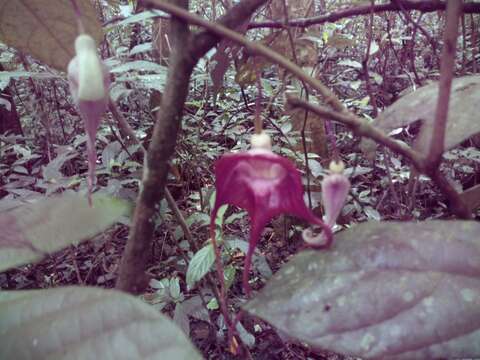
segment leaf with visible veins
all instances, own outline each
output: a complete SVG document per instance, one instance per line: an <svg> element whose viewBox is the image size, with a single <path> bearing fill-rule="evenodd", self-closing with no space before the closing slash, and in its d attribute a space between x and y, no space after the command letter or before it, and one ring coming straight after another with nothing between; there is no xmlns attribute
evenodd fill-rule
<svg viewBox="0 0 480 360"><path fill-rule="evenodd" d="M7 212L0 212L0 271L23 264L40 260L45 254L60 250L71 244L76 244L82 240L87 239L106 229L127 212L128 206L125 202L103 195L94 195L93 208L89 207L87 199L80 195L67 194L41 200L36 203L22 206Z"/></svg>
<svg viewBox="0 0 480 360"><path fill-rule="evenodd" d="M404 127L418 120L423 120L424 124L422 130L417 138L417 147L421 151L426 151L430 143L431 129L433 125L438 96L438 82L434 82L415 91L403 97L385 110L373 123L377 127L387 132L397 128ZM478 115L478 105L480 101L480 76L474 75L457 78L453 80L450 100L448 121L446 127L445 150L451 149L466 139L480 131L480 122L477 121Z"/></svg>
<svg viewBox="0 0 480 360"><path fill-rule="evenodd" d="M21 360L34 359L127 359L131 360L156 359L197 360L203 359L179 328L170 320L151 307L134 297L117 291L91 288L68 287L46 290L12 291L0 291L0 358Z"/></svg>
<svg viewBox="0 0 480 360"><path fill-rule="evenodd" d="M480 358L480 226L479 222L455 221L427 221L419 223L374 222L359 224L341 233L337 237L330 252L306 251L297 255L277 273L257 296L244 306L247 311L269 322L284 333L314 347L365 358L397 359Z"/></svg>
<svg viewBox="0 0 480 360"><path fill-rule="evenodd" d="M74 42L78 32L76 18L70 0L0 0L0 41L25 53L30 54L37 59L58 70L65 71L68 63L74 55ZM81 12L85 30L99 43L103 37L101 25L97 19L95 8L90 1L76 1Z"/></svg>

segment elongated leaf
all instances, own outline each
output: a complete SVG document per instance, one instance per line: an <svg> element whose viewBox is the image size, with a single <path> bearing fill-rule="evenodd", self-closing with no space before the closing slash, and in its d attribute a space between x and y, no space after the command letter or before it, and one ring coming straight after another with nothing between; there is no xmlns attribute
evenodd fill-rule
<svg viewBox="0 0 480 360"><path fill-rule="evenodd" d="M146 304L131 296L115 291L90 288L70 287L46 290L0 292L0 359L100 359L104 360L117 359L202 359L184 335L181 330L168 319Z"/></svg>
<svg viewBox="0 0 480 360"><path fill-rule="evenodd" d="M361 224L339 234L332 249L328 251L306 251L297 255L277 273L261 292L245 306L248 311L271 323L283 332L312 346L363 358L394 359L480 358L480 226L479 222L453 221L429 221L420 223L389 223L375 222Z"/></svg>
<svg viewBox="0 0 480 360"><path fill-rule="evenodd" d="M0 0L0 40L13 47L25 53L30 54L39 60L59 70L65 71L68 63L74 55L74 41L78 33L77 24L75 16L70 0ZM82 20L88 33L99 43L102 39L102 33L101 26L96 17L96 10L90 1L76 1L82 14Z"/></svg>
<svg viewBox="0 0 480 360"><path fill-rule="evenodd" d="M3 90L9 83L11 79L27 78L42 79L54 79L59 77L55 74L49 73L30 72L26 71L0 71L0 90Z"/></svg>
<svg viewBox="0 0 480 360"><path fill-rule="evenodd" d="M396 128L403 127L418 120L424 120L424 125L418 139L418 145L420 150L424 151L430 142L431 129L428 126L433 124L438 96L438 81L429 85L423 87L403 97L392 105L375 120L374 124L378 127L388 132ZM446 130L445 147L446 150L452 148L476 133L480 132L480 123L478 120L478 105L480 102L480 76L467 76L459 78L453 80L450 101L448 119Z"/></svg>
<svg viewBox="0 0 480 360"><path fill-rule="evenodd" d="M147 42L134 46L130 51L130 56L141 53L151 51L153 43L151 42Z"/></svg>
<svg viewBox="0 0 480 360"><path fill-rule="evenodd" d="M188 287L191 288L195 283L203 278L210 270L215 260L215 253L212 244L208 244L201 249L194 255L189 264L186 276L186 282Z"/></svg>
<svg viewBox="0 0 480 360"><path fill-rule="evenodd" d="M106 229L127 212L128 208L126 203L116 199L101 195L94 196L94 203L93 208L89 207L87 200L83 195L64 195L52 198L47 198L31 205L22 206L8 212L0 212L0 271L23 264L40 260L44 255L61 249L67 246L89 238Z"/></svg>
<svg viewBox="0 0 480 360"><path fill-rule="evenodd" d="M143 21L159 17L169 17L169 14L167 14L158 10L148 10L137 14L131 15L120 21L114 23L108 26L107 27L107 31L109 31L118 26L122 26L138 22L143 22Z"/></svg>

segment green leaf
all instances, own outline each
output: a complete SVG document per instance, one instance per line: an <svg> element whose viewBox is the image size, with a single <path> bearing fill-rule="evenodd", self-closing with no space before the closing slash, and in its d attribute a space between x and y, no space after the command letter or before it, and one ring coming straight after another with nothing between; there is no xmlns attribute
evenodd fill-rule
<svg viewBox="0 0 480 360"><path fill-rule="evenodd" d="M143 302L129 295L111 290L75 287L53 289L22 291L0 291L0 298L0 355L0 359L133 359L198 359L202 358L179 328L167 318Z"/></svg>
<svg viewBox="0 0 480 360"><path fill-rule="evenodd" d="M78 34L76 18L70 1L60 0L0 0L0 41L25 53L30 54L39 60L61 71L65 71L68 63L74 55L74 41ZM97 19L95 9L91 1L77 1L82 15L82 20L85 26L86 32L96 40L97 44L102 40L103 36L101 25Z"/></svg>
<svg viewBox="0 0 480 360"><path fill-rule="evenodd" d="M221 228L223 225L224 215L228 209L228 205L222 205L218 210L217 215L215 221L216 226Z"/></svg>
<svg viewBox="0 0 480 360"><path fill-rule="evenodd" d="M366 359L395 359L480 358L480 223L472 221L427 221L419 223L374 222L357 225L337 235L333 248L328 251L305 251L297 255L273 277L254 299L244 306L249 312L269 322L285 333L311 346Z"/></svg>
<svg viewBox="0 0 480 360"><path fill-rule="evenodd" d="M54 74L37 72L19 71L0 71L0 91L4 90L8 85L11 79L27 78L42 79L57 79L60 77Z"/></svg>
<svg viewBox="0 0 480 360"><path fill-rule="evenodd" d="M0 213L0 266L0 271L23 264L40 260L45 254L54 252L81 241L90 238L109 227L121 217L127 213L128 205L123 201L103 195L94 196L93 208L89 208L87 199L83 196L76 194L67 194L45 199L33 204L22 206L11 211Z"/></svg>
<svg viewBox="0 0 480 360"><path fill-rule="evenodd" d="M176 276L175 278L170 279L169 288L169 292L172 299L176 300L180 298L181 294L181 292L179 280Z"/></svg>
<svg viewBox="0 0 480 360"><path fill-rule="evenodd" d="M105 29L108 31L113 30L114 28L118 26L122 26L138 22L143 22L147 20L149 20L160 17L169 16L163 12L156 10L148 10L143 12L136 14L128 16L126 19L113 23L115 24L110 25Z"/></svg>
<svg viewBox="0 0 480 360"><path fill-rule="evenodd" d="M139 75L135 73L128 73L127 75L119 76L116 79L115 83L118 84L135 82L139 86L149 89L154 89L163 92L166 81L166 73L162 73L157 74L153 74Z"/></svg>
<svg viewBox="0 0 480 360"><path fill-rule="evenodd" d="M240 211L242 212L234 213L228 217L225 221L225 224L230 224L238 220L243 218L248 215L246 211Z"/></svg>
<svg viewBox="0 0 480 360"><path fill-rule="evenodd" d="M134 46L130 51L130 56L132 56L140 53L147 52L152 50L153 43L151 42L147 42Z"/></svg>
<svg viewBox="0 0 480 360"><path fill-rule="evenodd" d="M194 255L189 264L186 276L186 281L188 288L192 288L196 282L202 279L210 270L215 261L215 253L213 247L214 246L210 243L201 249Z"/></svg>
<svg viewBox="0 0 480 360"><path fill-rule="evenodd" d="M345 60L340 60L337 64L341 66L345 66L350 67L357 69L362 69L362 64L359 62L354 60L348 59L343 59Z"/></svg>
<svg viewBox="0 0 480 360"><path fill-rule="evenodd" d="M234 265L229 265L224 268L224 275L225 285L226 289L229 289L233 283L235 279L236 271L236 269Z"/></svg>
<svg viewBox="0 0 480 360"><path fill-rule="evenodd" d="M186 219L186 222L188 226L190 226L194 224L197 224L201 226L208 226L210 222L210 216L204 213L200 212L195 212Z"/></svg>
<svg viewBox="0 0 480 360"><path fill-rule="evenodd" d="M207 305L207 309L211 310L215 310L219 309L219 305L217 300L216 298L212 298L208 303Z"/></svg>

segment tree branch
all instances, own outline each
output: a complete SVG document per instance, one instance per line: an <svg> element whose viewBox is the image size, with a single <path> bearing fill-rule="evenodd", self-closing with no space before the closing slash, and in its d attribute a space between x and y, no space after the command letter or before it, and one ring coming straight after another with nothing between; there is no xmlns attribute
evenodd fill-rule
<svg viewBox="0 0 480 360"><path fill-rule="evenodd" d="M417 168L424 168L425 164L421 154L402 142L396 140L386 135L383 131L357 116L352 113L341 113L334 111L322 106L316 105L296 97L287 95L287 100L288 104L294 107L299 107L313 112L325 119L328 119L336 121L348 126L356 135L367 137L387 147L410 160Z"/></svg>
<svg viewBox="0 0 480 360"><path fill-rule="evenodd" d="M159 201L163 198L166 181L169 168L168 161L173 153L183 111L184 103L187 98L190 75L196 63L185 50L189 42L190 34L186 23L172 16L171 23L171 30L173 47L170 59L170 66L167 82L162 99L162 110L158 111L151 141L144 164L144 170L142 184L135 209L132 226L122 260L116 287L121 290L133 293L139 293L143 291L147 284L148 279L144 273L149 259L150 249L157 216L157 209ZM188 7L188 0L178 0L177 3L186 8Z"/></svg>
<svg viewBox="0 0 480 360"><path fill-rule="evenodd" d="M155 225L158 204L163 197L169 167L168 160L173 154L181 121L184 105L188 92L190 77L194 67L202 54L217 43L219 37L204 36L205 40L201 44L197 43L189 31L188 24L172 12L171 29L173 47L170 57L170 66L168 76L161 103L161 111L158 111L151 141L145 161L142 183L135 210L131 229L120 267L116 287L121 290L133 293L139 293L144 290L148 282L145 272L149 259ZM233 26L246 20L252 12L267 0L244 0L231 9L221 20L227 24ZM160 1L144 0L145 4L160 8L159 4L168 5L181 9L188 14L188 0L169 1L176 2L176 6ZM196 49L202 45L202 53ZM244 4L251 13L245 11Z"/></svg>
<svg viewBox="0 0 480 360"><path fill-rule="evenodd" d="M331 106L336 110L340 112L346 112L346 109L334 93L320 81L310 76L306 73L298 66L280 54L257 42L250 41L242 35L224 26L220 22L216 23L210 22L196 15L169 3L159 0L143 0L150 4L155 4L156 8L169 13L195 25L201 26L208 30L218 41L220 37L224 37L244 46L251 53L263 56L272 62L277 64L289 71L301 80L319 92L323 97L325 102Z"/></svg>
<svg viewBox="0 0 480 360"><path fill-rule="evenodd" d="M297 27L306 27L331 22L335 22L341 19L356 16L369 14L371 11L371 5L363 5L318 16L306 18L292 19L294 20L289 21L288 26ZM411 0L401 0L401 6L395 2L391 2L387 4L378 4L373 7L373 12L378 13L389 11L398 11L402 9L409 10L417 10L423 12L432 12L445 9L447 3L436 0L425 1ZM256 22L248 24L248 29L259 28L283 28L286 24L281 21L267 21L263 22ZM480 3L465 3L463 6L463 13L480 13Z"/></svg>
<svg viewBox="0 0 480 360"><path fill-rule="evenodd" d="M145 0L162 10L191 23L205 28L217 36L227 38L244 46L252 53L262 56L286 69L316 90L323 96L326 103L333 107L334 111L311 104L296 98L290 102L306 109L342 122L351 127L356 133L370 138L390 148L394 151L408 158L420 172L427 174L449 199L455 214L462 218L470 218L471 214L461 200L459 195L449 183L437 169L427 168L427 164L422 156L408 146L389 137L381 131L346 110L342 103L333 92L318 80L309 76L299 67L278 53L258 43L250 41L240 34L217 23L212 23L198 16L173 5L165 3L159 0ZM370 11L370 5L366 8Z"/></svg>
<svg viewBox="0 0 480 360"><path fill-rule="evenodd" d="M448 114L452 80L455 67L456 44L458 33L459 18L461 14L463 0L448 0L446 15L446 24L444 32L444 44L442 52L440 71L439 92L433 127L429 133L431 134L429 152L427 157L430 168L438 168L441 161L444 150L446 128L448 120Z"/></svg>
<svg viewBox="0 0 480 360"><path fill-rule="evenodd" d="M465 219L471 218L471 212L466 204L450 183L439 170L438 167L432 168L427 160L426 161L422 154L414 150L404 143L395 140L388 136L381 130L362 119L351 113L339 113L331 110L324 107L312 104L296 97L287 96L287 100L290 105L303 108L313 112L325 119L331 119L342 123L352 129L357 135L369 138L389 148L395 152L410 160L418 171L429 176L435 184L448 199L453 213L459 217Z"/></svg>

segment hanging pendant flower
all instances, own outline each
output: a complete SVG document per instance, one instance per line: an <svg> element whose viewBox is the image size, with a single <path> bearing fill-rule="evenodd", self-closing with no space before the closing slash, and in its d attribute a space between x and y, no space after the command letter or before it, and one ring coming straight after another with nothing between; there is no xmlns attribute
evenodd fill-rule
<svg viewBox="0 0 480 360"><path fill-rule="evenodd" d="M325 220L328 226L332 228L335 224L338 217L343 207L350 189L350 183L347 177L343 174L344 170L344 164L341 162L331 162L329 167L331 173L322 180L322 198L325 210Z"/></svg>
<svg viewBox="0 0 480 360"><path fill-rule="evenodd" d="M91 196L93 189L95 178L96 152L95 145L96 133L102 117L107 107L108 101L108 88L110 83L108 70L101 60L97 53L95 42L93 38L86 34L80 34L75 41L75 47L76 55L70 62L68 66L68 79L72 96L78 108L84 123L87 139L88 177L87 176L88 190L88 198L91 206L92 202Z"/></svg>
<svg viewBox="0 0 480 360"><path fill-rule="evenodd" d="M311 243L318 248L326 248L332 243L331 229L306 206L303 199L303 189L299 172L289 160L273 153L270 149L268 136L264 133L252 137L252 149L245 152L224 155L217 161L215 169L216 179L216 199L211 218L211 231L214 237L215 231L215 219L219 208L226 203L247 210L251 221L249 245L245 260L243 276L243 284L245 292L249 294L248 276L253 252L259 241L264 228L272 218L281 214L292 215L303 219L314 225L319 226L322 230L323 243Z"/></svg>

